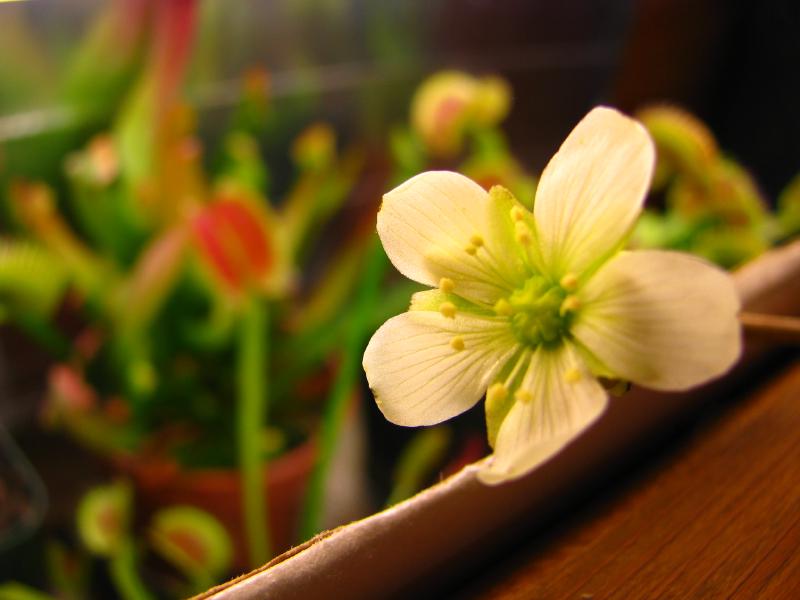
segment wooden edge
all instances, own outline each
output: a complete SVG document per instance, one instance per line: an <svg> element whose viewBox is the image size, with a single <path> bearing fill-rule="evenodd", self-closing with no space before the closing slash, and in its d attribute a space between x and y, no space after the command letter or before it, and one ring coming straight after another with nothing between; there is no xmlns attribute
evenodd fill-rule
<svg viewBox="0 0 800 600"><path fill-rule="evenodd" d="M507 531L523 520L544 519L561 497L583 479L595 477L612 461L666 422L686 412L705 398L736 386L749 359L746 355L735 372L716 382L687 393L667 394L638 389L612 402L606 414L583 435L548 462L522 479L497 486L485 486L475 478L480 462L465 467L462 471L393 507L318 536L274 560L263 567L213 589L197 598L240 599L260 598L285 599L321 597L356 598L384 597L405 589L409 582L434 575L448 564L485 552L499 532ZM751 311L785 313L796 311L800 302L800 241L768 252L733 275L744 307Z"/></svg>
<svg viewBox="0 0 800 600"><path fill-rule="evenodd" d="M746 336L754 337L768 342L779 343L800 343L800 318L791 316L747 312L743 312L738 315Z"/></svg>

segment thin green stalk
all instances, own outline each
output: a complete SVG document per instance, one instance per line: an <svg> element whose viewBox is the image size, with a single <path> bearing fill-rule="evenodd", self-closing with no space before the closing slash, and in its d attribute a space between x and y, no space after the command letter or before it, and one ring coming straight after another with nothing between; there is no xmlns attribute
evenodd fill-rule
<svg viewBox="0 0 800 600"><path fill-rule="evenodd" d="M262 458L262 434L268 406L267 370L268 354L268 312L263 302L253 298L248 303L240 323L238 362L237 366L238 392L237 434L239 451L239 464L241 475L244 522L251 564L255 567L265 563L271 555L267 515L267 501L264 484L265 464Z"/></svg>
<svg viewBox="0 0 800 600"><path fill-rule="evenodd" d="M422 430L414 436L404 449L397 464L393 478L393 486L385 507L396 504L412 496L423 488L426 480L443 459L450 443L452 436L450 429L446 425Z"/></svg>
<svg viewBox="0 0 800 600"><path fill-rule="evenodd" d="M334 382L325 405L316 460L307 491L303 511L300 534L302 540L308 539L321 530L324 504L325 485L332 457L336 447L344 418L348 400L358 377L364 340L371 322L370 314L376 304L381 280L388 263L379 239L375 236L367 256L364 274L356 293L351 313L352 319L346 332L341 360Z"/></svg>
<svg viewBox="0 0 800 600"><path fill-rule="evenodd" d="M109 567L111 577L118 592L124 600L154 600L154 598L145 586L140 577L136 567L136 554L133 540L128 539L123 541L120 548L110 560Z"/></svg>

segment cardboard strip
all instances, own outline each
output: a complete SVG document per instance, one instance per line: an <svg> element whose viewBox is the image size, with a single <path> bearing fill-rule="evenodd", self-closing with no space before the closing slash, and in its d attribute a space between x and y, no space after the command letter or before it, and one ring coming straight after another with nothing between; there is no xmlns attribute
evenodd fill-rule
<svg viewBox="0 0 800 600"><path fill-rule="evenodd" d="M476 481L477 463L392 508L318 536L255 571L211 590L197 598L221 600L244 599L374 598L405 595L423 589L427 579L446 576L449 571L473 564L522 524L543 523L582 482L596 480L645 438L708 399L735 389L766 346L747 338L746 353L735 370L718 381L686 393L669 394L637 389L621 398L612 399L609 410L594 426L557 456L522 479L493 488ZM771 251L739 270L734 276L743 305L748 311L792 315L800 308L800 242Z"/></svg>

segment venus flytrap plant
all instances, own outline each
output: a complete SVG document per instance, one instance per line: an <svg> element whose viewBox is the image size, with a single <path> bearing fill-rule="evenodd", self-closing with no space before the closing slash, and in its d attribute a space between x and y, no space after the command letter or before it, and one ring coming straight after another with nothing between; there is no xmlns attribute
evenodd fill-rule
<svg viewBox="0 0 800 600"><path fill-rule="evenodd" d="M184 577L185 581L177 582L172 591L175 597L183 597L201 592L209 587L229 569L233 554L232 542L222 524L210 514L193 506L175 505L160 509L150 518L145 539L137 540L134 536L135 507L133 491L128 483L120 481L112 484L96 486L88 491L79 502L76 516L77 532L83 546L91 556L107 561L109 573L120 596L128 600L146 600L154 597L140 573L147 556L146 550L152 550ZM84 597L89 591L78 582L63 582L58 588L73 587L77 595ZM65 590L59 589L61 596Z"/></svg>
<svg viewBox="0 0 800 600"><path fill-rule="evenodd" d="M243 494L242 507L250 557L254 565L266 562L271 554L271 543L267 513L267 499L264 488L265 464L262 455L262 439L269 403L269 307L263 297L284 293L289 281L280 275L288 273L287 260L272 232L266 211L242 198L223 198L205 206L192 217L190 226L198 250L212 276L218 280L228 301L233 303L237 316L236 392L238 397L236 433Z"/></svg>
<svg viewBox="0 0 800 600"><path fill-rule="evenodd" d="M359 231L357 243L343 260L329 260L318 252L331 224L362 176L367 151L357 143L342 147L331 127L321 122L310 126L290 149L295 173L273 182L262 150L285 151L276 144L285 131L268 98L268 81L263 73L248 77L242 97L223 136L223 151L204 162L191 108L180 104L182 73L187 62L197 7L193 0L158 3L147 1L146 15L137 14L137 32L143 35L140 66L126 77L132 85L119 113L97 124L107 131L58 153L67 186L25 182L16 169L8 203L0 201L0 219L11 226L15 251L27 244L38 252L30 274L19 268L19 253L0 257L0 317L24 326L54 350L60 362L51 372L47 421L72 433L79 442L130 471L142 495L161 494L147 488L146 474L169 464L169 471L202 481L206 470L239 466L244 519L225 521L234 533L244 525L251 564L257 567L288 542L280 530L270 540L267 490L284 483L268 475L269 462L315 437L324 416L307 506L306 532L319 530L331 457L356 386L363 345L378 323L399 310L409 293L379 295L387 261L376 236ZM475 119L492 119L501 98L484 90ZM349 268L328 278L324 272L345 265ZM326 400L318 388L331 382ZM337 224L353 220L349 210ZM35 315L35 330L25 320ZM244 561L237 545L237 564Z"/></svg>
<svg viewBox="0 0 800 600"><path fill-rule="evenodd" d="M149 600L152 596L141 579L137 567L139 550L131 536L133 509L132 491L128 485L122 482L96 487L88 491L81 500L77 512L77 530L83 544L91 554L108 560L109 573L121 596L127 600Z"/></svg>
<svg viewBox="0 0 800 600"><path fill-rule="evenodd" d="M25 306L38 315L46 317L53 313L62 294L66 278L60 263L37 243L26 240L15 240L1 236L0 241L0 293L10 306ZM53 274L47 280L30 276L31 271L35 272L44 269Z"/></svg>
<svg viewBox="0 0 800 600"><path fill-rule="evenodd" d="M64 270L68 272L75 285L86 297L90 303L101 304L100 296L106 281L114 279L117 275L107 261L95 253L76 236L58 209L56 199L52 190L46 184L17 181L11 187L9 196L17 218L34 239L53 255L60 258Z"/></svg>
<svg viewBox="0 0 800 600"><path fill-rule="evenodd" d="M754 179L744 167L722 152L709 128L693 115L677 107L665 105L658 105L644 108L636 115L652 136L657 152L656 170L651 188L653 192L663 192L665 208L664 213L646 209L632 235L631 246L641 248L661 247L688 251L701 256L725 268L733 268L761 254L784 235L781 220L774 218Z"/></svg>
<svg viewBox="0 0 800 600"><path fill-rule="evenodd" d="M183 589L180 596L184 597L190 594L198 594L209 588L230 568L233 552L231 540L223 526L208 513L195 507L178 505L162 509L154 515L150 524L148 535L149 541L155 551L182 573L188 579L189 589Z"/></svg>
<svg viewBox="0 0 800 600"><path fill-rule="evenodd" d="M82 552L73 550L59 540L53 540L46 543L45 551L46 563L46 569L51 587L57 593L57 597L67 600L80 600L86 597L91 575L89 557Z"/></svg>
<svg viewBox="0 0 800 600"><path fill-rule="evenodd" d="M487 192L468 178L449 172L423 172L385 195L376 226L389 258L402 274L435 289L414 294L409 311L387 321L371 338L362 363L381 412L392 422L408 426L433 425L473 407L485 393L488 437L495 453L478 471L479 480L491 485L518 478L553 456L597 419L605 410L609 397L599 379L630 382L661 390L683 390L724 373L740 355L739 302L729 276L701 259L674 252L649 250L621 251L642 207L654 166L654 145L643 126L611 109L600 107L590 112L575 128L542 174L531 212L499 185Z"/></svg>
<svg viewBox="0 0 800 600"><path fill-rule="evenodd" d="M705 124L693 115L677 107L666 105L656 105L641 109L635 117L645 126L653 139L659 155L652 183L652 189L659 189L666 185L671 178L680 173L687 173L694 179L707 186L709 170L719 158L720 152L718 145L712 133Z"/></svg>

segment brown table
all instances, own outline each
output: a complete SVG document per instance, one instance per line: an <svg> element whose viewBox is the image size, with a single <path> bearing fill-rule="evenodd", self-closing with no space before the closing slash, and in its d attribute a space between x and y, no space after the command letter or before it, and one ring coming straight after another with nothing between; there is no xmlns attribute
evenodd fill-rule
<svg viewBox="0 0 800 600"><path fill-rule="evenodd" d="M800 362L795 362L734 403L716 407L716 412L702 422L689 422L690 431L653 462L615 483L567 521L531 537L531 541L497 558L490 569L464 583L452 596L486 599L649 599L664 598L687 599L800 599Z"/></svg>

